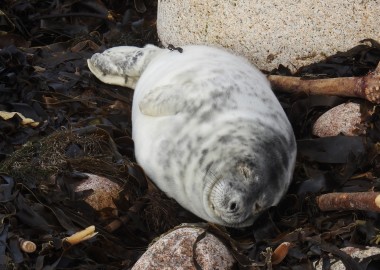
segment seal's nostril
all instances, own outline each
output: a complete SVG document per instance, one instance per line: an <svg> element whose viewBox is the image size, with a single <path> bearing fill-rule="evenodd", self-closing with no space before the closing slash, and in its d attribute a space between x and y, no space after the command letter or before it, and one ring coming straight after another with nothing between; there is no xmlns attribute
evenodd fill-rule
<svg viewBox="0 0 380 270"><path fill-rule="evenodd" d="M237 206L236 202L231 202L229 208L230 211L232 211L236 210Z"/></svg>

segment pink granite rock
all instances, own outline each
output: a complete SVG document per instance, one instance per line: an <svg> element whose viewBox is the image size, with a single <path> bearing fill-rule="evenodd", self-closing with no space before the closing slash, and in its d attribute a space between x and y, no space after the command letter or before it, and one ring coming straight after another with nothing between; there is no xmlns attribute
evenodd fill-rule
<svg viewBox="0 0 380 270"><path fill-rule="evenodd" d="M194 262L195 260L203 270L226 269L232 269L235 262L233 257L225 245L216 237L208 232L204 238L194 245L198 237L204 232L204 229L197 227L181 227L163 236L154 243L148 249L136 263L131 270L140 270L147 269L151 270L174 269L191 270L196 269ZM193 250L195 245L196 247L195 253Z"/></svg>
<svg viewBox="0 0 380 270"><path fill-rule="evenodd" d="M365 133L365 126L362 124L361 119L360 104L350 102L348 103L341 104L329 110L319 117L313 126L312 132L314 136L322 137L335 136L341 134L348 136L355 136L360 135Z"/></svg>
<svg viewBox="0 0 380 270"><path fill-rule="evenodd" d="M359 262L368 257L376 255L380 255L380 248L378 247L366 247L362 249L355 247L346 247L341 249L344 252L354 258L358 259ZM343 270L348 269L344 266L343 261L334 259L331 259L331 270ZM314 265L316 270L322 270L322 261L318 261L314 263Z"/></svg>

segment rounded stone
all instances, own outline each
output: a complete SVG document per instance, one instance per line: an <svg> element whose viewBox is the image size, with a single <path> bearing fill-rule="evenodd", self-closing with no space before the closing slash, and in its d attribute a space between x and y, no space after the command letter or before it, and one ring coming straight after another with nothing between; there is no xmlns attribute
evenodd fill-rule
<svg viewBox="0 0 380 270"><path fill-rule="evenodd" d="M347 102L339 105L329 110L319 117L313 125L312 134L319 137L323 137L336 136L340 134L347 136L356 136L365 133L365 128L363 124L361 119L360 104L351 102Z"/></svg>
<svg viewBox="0 0 380 270"><path fill-rule="evenodd" d="M359 263L364 259L365 259L371 256L379 256L380 254L380 248L375 246L371 247L368 246L364 248L352 247L346 247L341 249L341 252L342 251L349 255L353 258L359 261ZM344 270L348 269L346 267L340 259L334 258L333 259L331 255L330 264L331 262L331 270ZM313 263L315 267L316 270L321 270L323 269L323 265L322 260L320 260Z"/></svg>
<svg viewBox="0 0 380 270"><path fill-rule="evenodd" d="M74 191L77 192L88 190L94 191L89 195L84 198L84 201L88 203L91 207L98 211L105 208L110 208L117 209L113 201L113 200L118 198L119 193L122 189L122 187L114 182L104 177L92 174L87 174L88 178L77 182L74 184Z"/></svg>
<svg viewBox="0 0 380 270"><path fill-rule="evenodd" d="M197 239L204 231L204 229L195 227L180 227L163 236L154 243L148 249L140 258L133 267L132 270L151 270L172 269L193 270L197 269L194 262L195 260L203 270L222 269L228 270L232 268L235 262L235 260L225 245L216 237L208 232L200 241L196 243ZM195 252L192 251L195 246Z"/></svg>
<svg viewBox="0 0 380 270"><path fill-rule="evenodd" d="M177 47L189 44L201 44L222 46L244 56L261 69L270 70L282 64L294 70L299 67L324 59L325 56L334 54L338 51L345 51L357 45L361 40L369 38L380 40L380 33L378 29L378 15L380 11L379 1L359 1L351 0L323 1L302 0L298 1L286 0L261 1L239 0L228 0L224 1L216 0L158 0L157 28L160 39L164 45L172 44Z"/></svg>

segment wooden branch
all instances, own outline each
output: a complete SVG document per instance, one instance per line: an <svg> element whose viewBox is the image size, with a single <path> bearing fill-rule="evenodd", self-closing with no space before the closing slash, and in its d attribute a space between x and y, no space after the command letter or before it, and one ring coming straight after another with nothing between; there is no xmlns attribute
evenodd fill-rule
<svg viewBox="0 0 380 270"><path fill-rule="evenodd" d="M130 216L126 215L119 217L119 218L112 221L103 228L106 230L106 231L111 233L119 228L124 224L128 223L130 220L131 219Z"/></svg>
<svg viewBox="0 0 380 270"><path fill-rule="evenodd" d="M274 90L276 90L293 93L298 93L303 92L312 95L333 95L349 97L357 97L362 98L374 103L380 103L380 63L375 71L361 77L347 77L323 79L304 79L300 77L295 77L275 75L269 75L268 78Z"/></svg>
<svg viewBox="0 0 380 270"><path fill-rule="evenodd" d="M380 212L380 192L357 192L355 193L330 193L321 195L316 198L317 204L321 211L344 210L360 210L367 211Z"/></svg>
<svg viewBox="0 0 380 270"><path fill-rule="evenodd" d="M125 216L117 217L119 218L112 221L104 227L105 230L110 233L116 230L122 226L123 224L127 224L130 220L131 219L130 215L123 215ZM141 211L145 207L146 203L145 199L137 202L135 204L130 207L128 211L131 212L137 213Z"/></svg>

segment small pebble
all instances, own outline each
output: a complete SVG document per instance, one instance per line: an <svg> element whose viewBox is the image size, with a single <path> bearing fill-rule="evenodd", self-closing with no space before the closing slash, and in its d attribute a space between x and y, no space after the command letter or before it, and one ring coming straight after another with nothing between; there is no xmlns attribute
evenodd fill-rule
<svg viewBox="0 0 380 270"><path fill-rule="evenodd" d="M319 137L323 137L336 136L340 134L347 136L357 136L365 133L365 128L361 120L360 104L350 102L348 103L341 104L329 110L319 117L313 126L312 134Z"/></svg>
<svg viewBox="0 0 380 270"><path fill-rule="evenodd" d="M232 269L235 262L233 257L227 248L217 237L209 233L196 244L195 259L193 256L193 248L198 236L204 232L204 229L195 227L181 227L163 236L152 245L148 249L135 264L131 270L154 270L171 269L196 270L194 260L198 263L201 269L206 270L219 269L223 270Z"/></svg>

